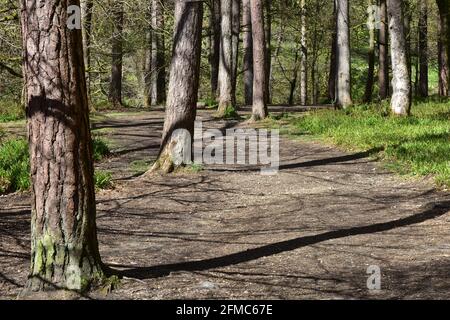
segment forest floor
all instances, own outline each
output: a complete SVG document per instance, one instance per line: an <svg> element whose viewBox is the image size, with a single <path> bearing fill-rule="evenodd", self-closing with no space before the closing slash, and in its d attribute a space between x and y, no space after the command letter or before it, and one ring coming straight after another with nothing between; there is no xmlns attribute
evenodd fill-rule
<svg viewBox="0 0 450 320"><path fill-rule="evenodd" d="M281 166L278 175L268 176L244 166L205 166L201 171L193 170L166 176L152 175L144 178L140 176L157 154L164 115L162 110L148 112L111 115L97 118L94 126L113 144L113 154L98 165L99 169L112 171L115 189L98 191L97 198L99 243L104 262L111 267L123 271L124 277L117 289L107 296L96 295L91 298L116 299L383 299L427 298L450 299L450 194L435 190L430 179L408 179L388 172L366 153L349 154L314 140L291 140L281 136L280 151ZM0 299L14 299L24 285L29 267L30 219L30 193L16 193L0 197ZM368 290L367 285L367 268L373 264L381 268L381 290ZM211 111L200 111L199 116L206 126L221 128L246 124L226 121L213 121Z"/></svg>

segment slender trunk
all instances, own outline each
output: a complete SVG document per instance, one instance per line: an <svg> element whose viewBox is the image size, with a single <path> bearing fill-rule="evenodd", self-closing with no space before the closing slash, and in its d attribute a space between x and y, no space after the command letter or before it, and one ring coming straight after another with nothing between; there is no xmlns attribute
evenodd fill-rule
<svg viewBox="0 0 450 320"><path fill-rule="evenodd" d="M232 64L231 62L232 68L232 99L233 99L232 103L233 107L237 105L236 100L236 95L237 73L238 64L239 48L239 44L240 22L240 0L232 0Z"/></svg>
<svg viewBox="0 0 450 320"><path fill-rule="evenodd" d="M244 58L243 63L244 91L245 105L252 105L253 85L253 54L251 18L250 4L250 0L243 0L243 36Z"/></svg>
<svg viewBox="0 0 450 320"><path fill-rule="evenodd" d="M272 32L272 0L264 0L264 3L261 4L264 11L264 6L266 12L264 25L266 53L265 56L266 71L265 74L266 78L265 83L266 88L265 89L265 95L266 103L271 104L272 102L272 88L271 84L272 72L273 72L272 67L272 50L271 46Z"/></svg>
<svg viewBox="0 0 450 320"><path fill-rule="evenodd" d="M389 20L389 29L391 45L391 55L393 70L393 78L392 83L393 89L393 93L391 101L391 107L394 114L399 115L409 115L411 104L411 86L410 73L408 69L408 61L406 41L404 26L402 19L403 13L403 5L402 0L387 0Z"/></svg>
<svg viewBox="0 0 450 320"><path fill-rule="evenodd" d="M151 39L152 43L151 58L151 79L152 84L151 97L152 97L151 102L154 105L162 104L166 100L165 93L165 80L166 76L165 69L164 37L164 15L161 0L152 0L152 16L151 20L152 28L152 34Z"/></svg>
<svg viewBox="0 0 450 320"><path fill-rule="evenodd" d="M96 212L93 173L92 146L90 133L89 114L83 55L81 30L70 30L66 28L68 2L64 0L49 0L36 5L36 1L22 0L21 18L24 54L24 76L27 89L26 95L28 130L31 170L32 213L31 222L31 269L26 292L61 289L85 291L104 277L104 268L99 254L96 230ZM69 3L77 5L80 3L76 0Z"/></svg>
<svg viewBox="0 0 450 320"><path fill-rule="evenodd" d="M210 18L210 29L211 33L210 46L210 58L211 74L210 78L211 92L213 97L216 97L218 90L218 83L219 67L220 55L221 33L221 17L220 0L212 0Z"/></svg>
<svg viewBox="0 0 450 320"><path fill-rule="evenodd" d="M337 0L337 81L336 85L337 89L336 98L336 105L342 108L346 108L352 105L351 92L350 44L350 32L349 9L349 0Z"/></svg>
<svg viewBox="0 0 450 320"><path fill-rule="evenodd" d="M305 0L301 0L300 4L301 12L301 21L300 44L301 45L300 52L301 56L300 57L300 104L304 106L307 104L307 74L307 43L306 39L307 35L306 26L306 8L305 4L306 4Z"/></svg>
<svg viewBox="0 0 450 320"><path fill-rule="evenodd" d="M372 101L373 86L374 80L375 56L375 26L376 20L373 12L371 12L369 18L371 22L369 26L369 39L368 62L368 72L366 85L365 92L363 100L366 104ZM372 0L368 1L369 6L372 6Z"/></svg>
<svg viewBox="0 0 450 320"><path fill-rule="evenodd" d="M221 3L221 38L220 53L219 76L219 99L218 116L223 116L227 113L235 109L233 95L233 80L232 45L232 0L223 0Z"/></svg>
<svg viewBox="0 0 450 320"><path fill-rule="evenodd" d="M150 107L152 103L152 43L152 1L148 1L147 16L149 22L145 34L145 42L146 46L145 51L144 74L144 95L143 93L144 100L144 104L146 107Z"/></svg>
<svg viewBox="0 0 450 320"><path fill-rule="evenodd" d="M266 118L268 114L265 93L267 77L266 75L267 71L266 64L267 63L266 56L267 51L265 43L264 14L262 0L250 0L251 8L252 31L253 43L254 74L253 89L252 121L257 121Z"/></svg>
<svg viewBox="0 0 450 320"><path fill-rule="evenodd" d="M123 4L122 0L116 0L112 7L113 21L112 50L111 78L110 82L109 99L114 107L122 105L122 75L123 53L123 27L124 17Z"/></svg>
<svg viewBox="0 0 450 320"><path fill-rule="evenodd" d="M389 63L388 40L388 32L387 9L386 0L380 0L380 27L378 35L379 37L378 41L379 43L379 69L378 73L379 95L381 100L386 100L389 96Z"/></svg>
<svg viewBox="0 0 450 320"><path fill-rule="evenodd" d="M411 26L412 14L409 0L402 0L403 2L403 17L404 29L406 44L406 49L408 68L411 89L412 87L412 63L411 42ZM412 95L412 88L410 94Z"/></svg>
<svg viewBox="0 0 450 320"><path fill-rule="evenodd" d="M299 50L295 50L294 66L292 79L290 81L289 79L290 88L288 101L288 105L290 105L290 106L294 104L294 98L295 90L297 86L298 70Z"/></svg>
<svg viewBox="0 0 450 320"><path fill-rule="evenodd" d="M440 68L439 72L440 84L440 94L443 96L450 96L450 75L449 68L450 46L450 3L446 0L437 0L437 3L439 11L440 21L439 25L440 31L439 44L440 48L439 53L439 62Z"/></svg>
<svg viewBox="0 0 450 320"><path fill-rule="evenodd" d="M337 68L337 23L336 0L333 0L333 18L331 42L330 63L329 75L328 80L328 94L329 100L333 103L335 103L336 97L336 84L337 74L336 76Z"/></svg>
<svg viewBox="0 0 450 320"><path fill-rule="evenodd" d="M81 4L83 23L82 33L83 41L84 62L86 70L86 85L87 87L88 101L90 96L90 82L91 60L90 52L91 40L92 24L93 4L93 0L83 0Z"/></svg>
<svg viewBox="0 0 450 320"><path fill-rule="evenodd" d="M419 65L420 69L419 82L418 90L419 88L419 95L423 97L428 97L428 38L428 5L427 0L420 0L420 6L419 29Z"/></svg>
<svg viewBox="0 0 450 320"><path fill-rule="evenodd" d="M198 1L192 2L186 2L182 0L176 0L175 8L174 39L167 100L166 107L166 113L161 144L160 153L157 160L152 168L152 171L172 172L178 166L185 164L186 155L190 160L196 113L196 107L198 94L202 38L201 40L203 9L203 3Z"/></svg>

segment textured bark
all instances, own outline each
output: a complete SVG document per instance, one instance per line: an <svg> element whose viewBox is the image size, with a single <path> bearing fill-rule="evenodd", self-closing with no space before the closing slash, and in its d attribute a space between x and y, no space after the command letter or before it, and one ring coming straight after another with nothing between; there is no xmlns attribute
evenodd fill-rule
<svg viewBox="0 0 450 320"><path fill-rule="evenodd" d="M409 0L402 0L403 4L403 14L402 14L404 26L405 41L406 45L406 50L408 69L409 75L411 82L411 89L412 87L412 64L411 43L411 28L412 14ZM412 89L411 91L411 96L412 94Z"/></svg>
<svg viewBox="0 0 450 320"><path fill-rule="evenodd" d="M391 56L393 71L393 77L392 82L393 92L391 102L391 108L394 114L399 115L409 115L411 104L411 86L410 73L408 69L408 60L404 24L402 19L403 13L403 0L388 0L387 2L389 19L389 30L391 45Z"/></svg>
<svg viewBox="0 0 450 320"><path fill-rule="evenodd" d="M420 0L419 28L419 66L420 70L419 79L419 85L418 89L419 91L419 95L423 97L428 97L428 38L428 25L427 27L428 19L428 0Z"/></svg>
<svg viewBox="0 0 450 320"><path fill-rule="evenodd" d="M152 0L152 14L151 21L152 29L151 43L152 41L151 60L151 79L152 84L151 97L151 105L157 105L162 104L166 98L165 77L166 79L165 64L164 39L164 15L161 0Z"/></svg>
<svg viewBox="0 0 450 320"><path fill-rule="evenodd" d="M300 104L304 106L307 104L307 91L308 93L307 84L307 73L308 75L307 66L307 43L306 36L307 38L306 23L306 4L305 0L301 0L300 4L301 12L301 22L300 43L301 47L300 48Z"/></svg>
<svg viewBox="0 0 450 320"><path fill-rule="evenodd" d="M86 69L86 84L87 88L88 98L90 97L90 81L91 59L90 52L91 40L92 24L93 4L93 0L85 0L81 2L81 5L83 24L82 34L83 38L83 43L84 61Z"/></svg>
<svg viewBox="0 0 450 320"><path fill-rule="evenodd" d="M26 87L26 97L31 173L32 211L31 226L31 269L27 287L29 291L36 291L62 289L85 291L96 281L103 277L103 266L99 256L95 219L96 213L93 174L92 149L82 45L82 35L80 30L70 31L67 26L67 5L79 5L79 0L48 0L37 5L37 1L22 0L22 10L21 14L24 55L24 72Z"/></svg>
<svg viewBox="0 0 450 320"><path fill-rule="evenodd" d="M263 22L265 29L264 28L265 36L265 45L266 49L265 58L265 66L266 70L265 75L266 76L265 83L265 95L266 103L271 104L272 102L272 80L271 82L273 69L272 62L272 48L271 44L272 36L272 0L262 0L264 1L261 5L264 13L264 7L266 13L265 18L265 22Z"/></svg>
<svg viewBox="0 0 450 320"><path fill-rule="evenodd" d="M381 100L386 100L389 96L389 63L388 40L388 32L387 9L386 0L380 0L380 27L378 35L379 49L379 69L378 73L379 95Z"/></svg>
<svg viewBox="0 0 450 320"><path fill-rule="evenodd" d="M371 27L373 28L369 28L369 39L368 62L368 72L366 86L363 101L367 103L372 101L373 86L374 80L375 57L375 26ZM368 4L369 6L373 5L372 0L368 0ZM373 18L375 17L370 17Z"/></svg>
<svg viewBox="0 0 450 320"><path fill-rule="evenodd" d="M351 92L351 79L350 56L350 32L349 9L349 0L336 0L337 14L337 62L336 103L337 107L346 108L352 105Z"/></svg>
<svg viewBox="0 0 450 320"><path fill-rule="evenodd" d="M221 38L220 53L219 76L219 100L218 115L221 116L225 115L229 110L233 110L235 107L233 103L234 102L233 81L232 44L232 0L223 0L221 3Z"/></svg>
<svg viewBox="0 0 450 320"><path fill-rule="evenodd" d="M146 45L145 50L144 73L144 87L143 94L144 104L146 107L150 107L152 103L152 93L151 95L152 89L152 1L148 1L147 14L147 18L149 22L145 32L145 43Z"/></svg>
<svg viewBox="0 0 450 320"><path fill-rule="evenodd" d="M232 105L235 106L237 105L236 100L236 95L237 73L238 66L239 48L240 21L240 4L241 0L232 0L232 64L231 62L232 68L232 100Z"/></svg>
<svg viewBox="0 0 450 320"><path fill-rule="evenodd" d="M251 19L250 0L243 0L243 8L242 12L243 18L243 43L244 51L243 64L243 68L244 96L246 105L252 105L253 85L253 45Z"/></svg>
<svg viewBox="0 0 450 320"><path fill-rule="evenodd" d="M253 88L252 121L257 121L266 118L268 114L265 94L267 77L266 75L267 71L266 66L267 61L266 56L267 52L265 42L264 15L262 0L250 0L251 8L252 31L253 43L254 75L253 84Z"/></svg>
<svg viewBox="0 0 450 320"><path fill-rule="evenodd" d="M210 55L209 59L211 68L210 82L212 95L216 97L218 89L218 80L220 57L221 29L221 21L220 0L212 0L211 3L210 26L210 30L211 34L210 39Z"/></svg>
<svg viewBox="0 0 450 320"><path fill-rule="evenodd" d="M336 97L336 84L337 74L336 76L337 70L337 23L336 0L333 0L333 18L331 42L330 63L329 75L328 80L328 94L329 100L333 103L335 103Z"/></svg>
<svg viewBox="0 0 450 320"><path fill-rule="evenodd" d="M162 171L167 173L172 171L179 165L183 165L183 163L176 163L174 157L175 150L180 150L180 146L183 146L188 139L193 140L194 128L194 123L196 115L196 106L198 94L201 51L201 40L203 9L203 2L184 2L184 0L177 0L175 6L175 16L172 57L170 72L167 103L166 104L166 114L163 131L161 148L158 158L151 171ZM171 136L176 129L186 129L190 136L182 135Z"/></svg>
<svg viewBox="0 0 450 320"><path fill-rule="evenodd" d="M112 49L111 53L112 57L111 70L111 75L109 95L109 99L113 106L122 106L122 75L123 53L123 27L124 17L123 4L122 0L116 0L112 7L113 21Z"/></svg>
<svg viewBox="0 0 450 320"><path fill-rule="evenodd" d="M450 80L449 64L450 54L450 0L436 0L439 11L440 21L439 28L440 26L439 53L439 64L440 70L439 74L440 82L440 93L442 96L446 96L450 95L450 86L449 88Z"/></svg>

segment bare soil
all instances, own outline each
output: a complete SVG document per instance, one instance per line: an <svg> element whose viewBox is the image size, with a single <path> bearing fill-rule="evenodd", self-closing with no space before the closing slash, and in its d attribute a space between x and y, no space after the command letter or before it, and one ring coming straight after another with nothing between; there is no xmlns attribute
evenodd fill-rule
<svg viewBox="0 0 450 320"><path fill-rule="evenodd" d="M264 176L254 168L243 166L205 166L202 171L178 173L166 176L154 175L143 178L136 164L156 159L164 114L160 109L152 112L109 117L94 124L114 143L114 154L99 164L98 169L113 171L115 188L97 193L98 223L100 249L104 262L112 268L123 271L124 276L119 287L107 296L93 296L106 299L393 299L450 298L450 193L435 190L429 179L407 179L388 172L366 153L346 153L315 141L281 139L280 154L282 167L276 176ZM30 236L30 194L17 193L0 197L0 299L15 299L25 283L29 266ZM367 267L377 265L381 270L381 291L367 289ZM199 115L209 127L223 128L243 124L230 121L213 121L211 112L201 111Z"/></svg>

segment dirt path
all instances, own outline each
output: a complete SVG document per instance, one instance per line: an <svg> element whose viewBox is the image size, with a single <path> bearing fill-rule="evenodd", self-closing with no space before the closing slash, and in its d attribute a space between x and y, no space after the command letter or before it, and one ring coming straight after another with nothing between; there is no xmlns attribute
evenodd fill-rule
<svg viewBox="0 0 450 320"><path fill-rule="evenodd" d="M450 194L435 191L426 181L411 181L386 172L364 154L345 154L333 148L312 142L290 141L283 138L280 146L281 170L276 176L262 176L258 171L248 171L235 167L208 167L197 173L177 174L165 177L153 176L146 180L137 177L143 161L156 157L164 113L155 112L111 118L97 124L115 145L115 155L99 165L100 169L114 171L116 189L98 193L98 226L101 253L105 262L113 268L124 270L125 276L120 287L107 297L111 299L234 298L278 299L405 298L450 298ZM25 282L29 264L29 194L14 194L0 198L0 297L8 299L15 297ZM375 264L381 268L381 291L367 290L367 267ZM210 114L202 110L199 115L205 120L211 120ZM214 122L219 127L231 124Z"/></svg>

